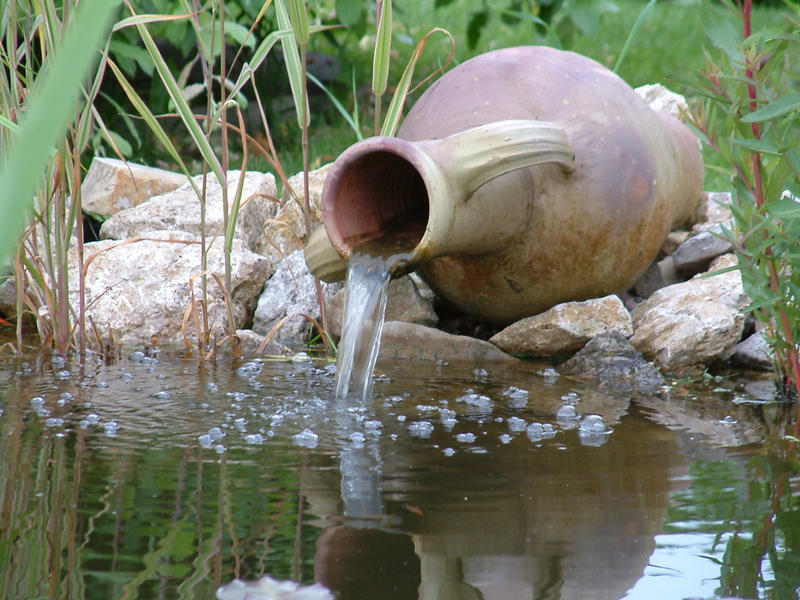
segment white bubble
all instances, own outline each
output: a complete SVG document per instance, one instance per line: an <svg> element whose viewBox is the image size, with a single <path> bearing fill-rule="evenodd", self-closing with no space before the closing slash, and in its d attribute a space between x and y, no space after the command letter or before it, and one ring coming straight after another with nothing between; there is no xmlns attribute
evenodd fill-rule
<svg viewBox="0 0 800 600"><path fill-rule="evenodd" d="M203 435L198 436L198 441L201 447L206 448L211 448L213 444L213 440L210 435L206 434L201 434Z"/></svg>
<svg viewBox="0 0 800 600"><path fill-rule="evenodd" d="M515 416L511 416L507 421L508 427L511 432L520 432L525 430L527 425L525 420Z"/></svg>
<svg viewBox="0 0 800 600"><path fill-rule="evenodd" d="M318 445L319 440L319 436L310 429L304 429L303 431L293 436L292 440L295 445L313 449Z"/></svg>
<svg viewBox="0 0 800 600"><path fill-rule="evenodd" d="M465 433L460 433L455 436L457 441L463 443L471 443L475 442L476 438L475 434L470 432Z"/></svg>
<svg viewBox="0 0 800 600"><path fill-rule="evenodd" d="M255 434L250 434L245 436L246 443L255 445L262 444L265 438L259 433Z"/></svg>
<svg viewBox="0 0 800 600"><path fill-rule="evenodd" d="M420 438L426 438L430 437L434 430L434 426L431 422L423 420L424 421L418 421L412 422L409 426L409 432L412 436Z"/></svg>
<svg viewBox="0 0 800 600"><path fill-rule="evenodd" d="M208 431L208 435L215 441L219 441L224 438L226 434L222 431L220 427L213 427Z"/></svg>

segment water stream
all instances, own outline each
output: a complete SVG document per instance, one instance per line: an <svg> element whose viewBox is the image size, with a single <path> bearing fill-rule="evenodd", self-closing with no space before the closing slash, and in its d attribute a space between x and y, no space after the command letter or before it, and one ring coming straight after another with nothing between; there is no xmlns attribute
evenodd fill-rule
<svg viewBox="0 0 800 600"><path fill-rule="evenodd" d="M346 282L346 299L338 361L335 393L337 398L352 397L365 400L370 396L372 376L378 355L386 307L388 283L394 270L401 266L407 261L409 253L397 250L403 247L403 239L393 240L381 239L380 244L363 244L354 249L350 257Z"/></svg>

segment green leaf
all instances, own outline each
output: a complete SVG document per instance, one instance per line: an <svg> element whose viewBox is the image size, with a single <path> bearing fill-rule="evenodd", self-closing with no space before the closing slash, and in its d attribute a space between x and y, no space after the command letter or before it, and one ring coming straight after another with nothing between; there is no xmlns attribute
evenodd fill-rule
<svg viewBox="0 0 800 600"><path fill-rule="evenodd" d="M222 168L208 140L199 125L188 103L183 96L182 91L145 25L140 24L136 26L171 100L177 109L189 135L205 160L216 176L222 186L226 180Z"/></svg>
<svg viewBox="0 0 800 600"><path fill-rule="evenodd" d="M364 2L361 0L336 0L336 14L340 23L344 25L352 27L359 23L364 13Z"/></svg>
<svg viewBox="0 0 800 600"><path fill-rule="evenodd" d="M306 75L303 71L296 39L294 33L281 37L281 42L284 53L284 59L292 93L299 127L302 129L310 124L310 113L307 101L303 93L303 79ZM292 30L291 20L283 0L275 0L276 12L279 28L283 30Z"/></svg>
<svg viewBox="0 0 800 600"><path fill-rule="evenodd" d="M455 52L455 41L452 35L446 30L439 28L435 28L430 31L424 37L417 45L404 71L393 95L380 131L380 135L385 136L394 136L399 125L405 100L409 92L416 64L422 53L429 38L435 33L441 33L449 37L451 44L451 52L447 62L449 64Z"/></svg>
<svg viewBox="0 0 800 600"><path fill-rule="evenodd" d="M475 49L480 38L483 29L488 21L488 15L487 11L473 12L467 27L467 44L470 49Z"/></svg>
<svg viewBox="0 0 800 600"><path fill-rule="evenodd" d="M383 0L380 21L377 33L374 52L373 61L372 91L375 96L382 96L387 87L390 59L392 28L392 0Z"/></svg>
<svg viewBox="0 0 800 600"><path fill-rule="evenodd" d="M746 149L759 153L765 153L769 154L780 155L780 150L776 145L765 139L747 138L741 138L736 137L731 138L731 142Z"/></svg>
<svg viewBox="0 0 800 600"><path fill-rule="evenodd" d="M255 38L250 34L250 30L246 27L234 21L226 20L225 23L225 36L241 46L246 47L252 50L255 46Z"/></svg>
<svg viewBox="0 0 800 600"><path fill-rule="evenodd" d="M582 2L580 3L571 4L568 13L569 18L577 29L584 35L588 37L595 37L599 28L599 14L597 10L591 3Z"/></svg>
<svg viewBox="0 0 800 600"><path fill-rule="evenodd" d="M795 92L772 102L745 116L741 120L748 123L755 122L760 122L778 117L793 111L800 109L800 92Z"/></svg>
<svg viewBox="0 0 800 600"><path fill-rule="evenodd" d="M14 247L36 189L51 158L51 152L65 132L75 112L81 90L91 66L99 58L98 49L105 45L112 18L119 4L119 0L84 0L77 6L74 20L68 27L61 44L47 59L48 64L32 87L28 99L26 114L0 170L0 207L4 215L0 222L0 257L6 257Z"/></svg>
<svg viewBox="0 0 800 600"><path fill-rule="evenodd" d="M288 0L288 9L293 30L298 43L302 46L308 44L310 35L307 12L304 0Z"/></svg>
<svg viewBox="0 0 800 600"><path fill-rule="evenodd" d="M112 39L109 44L109 48L111 53L124 69L123 59L126 59L134 64L146 74L152 77L154 70L154 65L146 50L140 47L118 39ZM133 70L125 68L125 71L130 75L134 74Z"/></svg>
<svg viewBox="0 0 800 600"><path fill-rule="evenodd" d="M649 1L640 12L629 33L626 39L620 54L615 63L613 70L617 74L634 40L643 26L647 21L657 0L649 0Z"/></svg>

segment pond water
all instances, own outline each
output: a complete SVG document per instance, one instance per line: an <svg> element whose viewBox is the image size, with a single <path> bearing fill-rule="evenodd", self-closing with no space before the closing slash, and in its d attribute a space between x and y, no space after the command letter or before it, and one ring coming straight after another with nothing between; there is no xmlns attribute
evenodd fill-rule
<svg viewBox="0 0 800 600"><path fill-rule="evenodd" d="M82 367L44 354L0 363L0 599L68 598L98 599L214 598L217 587L237 578L256 579L263 574L310 583L321 580L342 599L627 599L740 597L796 598L800 589L800 482L797 457L779 434L795 409L758 401L753 382L727 378L692 387L675 383L653 397L610 394L557 376L540 364L526 372L429 365L378 364L372 397L367 402L334 399L335 367L319 361L202 361L195 357L135 353L110 363L91 363Z"/></svg>

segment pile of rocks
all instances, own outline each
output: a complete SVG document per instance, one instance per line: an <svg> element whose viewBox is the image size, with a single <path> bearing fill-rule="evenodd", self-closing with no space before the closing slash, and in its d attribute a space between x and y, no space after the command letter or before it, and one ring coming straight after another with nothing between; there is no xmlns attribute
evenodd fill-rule
<svg viewBox="0 0 800 600"><path fill-rule="evenodd" d="M728 194L705 194L690 230L671 232L659 258L628 294L560 304L543 313L513 323L486 341L435 330L438 320L433 292L414 274L391 282L381 358L441 361L470 360L477 362L517 360L513 357L567 357L581 350L590 340L613 331L617 345L623 340L668 375L694 374L713 363L734 358L752 367L770 367L768 348L760 331L745 339L748 302L730 245L718 235L730 219ZM217 275L207 280L207 312L212 332L218 339L225 335L226 300L221 283L224 274L222 188L212 175L206 180L205 247L200 242L200 205L194 188L204 186L201 176L190 182L171 173L107 159L95 159L83 189L85 211L104 217L99 241L86 244L82 266L73 247L70 273L76 281L79 267L86 273L86 307L94 329L122 344L171 343L196 340L201 273L205 271ZM281 352L285 344L300 344L310 335L311 323L304 315L320 319L315 283L301 255L305 234L304 214L295 196L285 190L280 197L272 174L229 172L227 190L236 190L243 176L243 190L231 256L232 308L242 338L251 350L270 332L274 341L267 352ZM343 284L323 284L333 336L339 335L343 307ZM327 166L311 174L310 196L313 222L320 222L319 200ZM292 190L302 189L301 174L288 181Z"/></svg>

